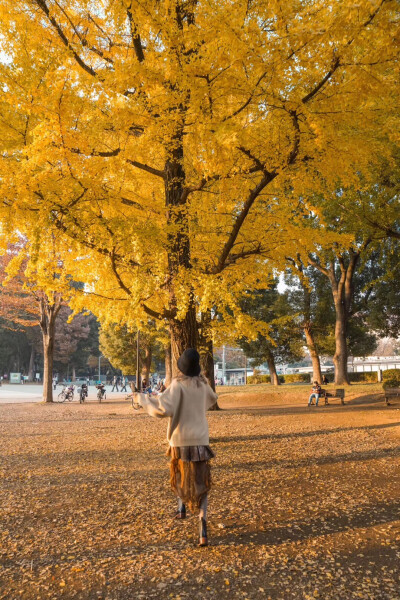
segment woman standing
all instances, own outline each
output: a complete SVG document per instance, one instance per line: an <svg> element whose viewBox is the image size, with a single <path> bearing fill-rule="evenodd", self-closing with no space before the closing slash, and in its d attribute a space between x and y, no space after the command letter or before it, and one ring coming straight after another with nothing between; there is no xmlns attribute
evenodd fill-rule
<svg viewBox="0 0 400 600"><path fill-rule="evenodd" d="M216 403L217 396L200 373L200 356L195 349L187 349L177 362L181 375L173 379L168 389L156 398L141 394L141 404L150 416L169 418L167 437L169 444L168 454L171 459L170 466L171 486L178 498L178 510L175 518L182 519L186 518L186 504L192 512L199 512L199 546L208 546L207 531L207 516L208 492L211 486L210 467L209 460L215 456L209 445L209 435L206 411Z"/></svg>

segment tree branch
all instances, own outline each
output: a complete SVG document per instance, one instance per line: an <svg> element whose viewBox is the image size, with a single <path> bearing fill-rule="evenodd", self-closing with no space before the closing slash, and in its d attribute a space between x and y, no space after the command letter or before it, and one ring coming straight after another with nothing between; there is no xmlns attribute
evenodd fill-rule
<svg viewBox="0 0 400 600"><path fill-rule="evenodd" d="M247 250L233 254L229 254L222 268L219 271L217 266L210 269L206 269L205 272L207 274L217 274L221 272L226 268L236 263L238 260L247 258L251 256L260 256L265 254L260 243L256 248Z"/></svg>
<svg viewBox="0 0 400 600"><path fill-rule="evenodd" d="M314 259L313 259L311 255L308 255L308 263L326 276L329 277L330 277L330 273L328 269L322 266L319 262Z"/></svg>
<svg viewBox="0 0 400 600"><path fill-rule="evenodd" d="M85 63L78 53L77 53L68 39L64 33L61 27L54 17L50 16L50 12L45 0L34 0L39 8L46 16L56 31L58 35L62 42L65 46L72 54L75 60L81 68L93 77L97 77L98 75L96 71L91 67Z"/></svg>
<svg viewBox="0 0 400 600"><path fill-rule="evenodd" d="M148 315L158 320L162 320L170 318L174 318L176 316L174 312L172 311L165 310L161 313L154 310L149 307L142 302L140 305L146 313Z"/></svg>
<svg viewBox="0 0 400 600"><path fill-rule="evenodd" d="M132 7L132 1L127 8L127 13L131 34L133 44L137 59L140 63L144 61L145 57L143 52L143 48L141 43L141 39L133 20Z"/></svg>
<svg viewBox="0 0 400 600"><path fill-rule="evenodd" d="M337 55L332 64L331 68L323 78L307 95L302 98L301 103L305 104L315 96L320 90L331 78L340 65L340 59Z"/></svg>
<svg viewBox="0 0 400 600"><path fill-rule="evenodd" d="M268 71L266 71L260 76L255 85L254 89L251 93L247 100L235 111L230 115L227 116L222 119L222 122L224 122L232 118L233 118L242 112L250 103L254 97L256 90L261 82L265 77L267 75Z"/></svg>
<svg viewBox="0 0 400 600"><path fill-rule="evenodd" d="M250 210L256 199L265 187L277 176L276 172L269 173L264 171L263 177L256 187L251 190L247 199L244 204L242 209L235 220L230 234L223 248L217 263L213 271L215 273L220 273L224 268L226 262L243 224Z"/></svg>
<svg viewBox="0 0 400 600"><path fill-rule="evenodd" d="M165 179L166 175L164 171L160 170L139 162L130 159L126 159L128 163L135 167L150 173L154 175L163 179Z"/></svg>
<svg viewBox="0 0 400 600"><path fill-rule="evenodd" d="M114 274L120 288L129 296L133 295L132 294L130 290L124 283L119 273L118 272L116 261L115 246L110 253L110 258L111 268Z"/></svg>
<svg viewBox="0 0 400 600"><path fill-rule="evenodd" d="M330 69L319 83L306 95L302 98L301 102L305 104L315 96L326 83L330 80L333 75L341 65L340 56L336 56L333 61ZM367 27L371 23L387 0L381 0L381 1L377 8L373 11L365 22L361 25L360 30L361 31ZM345 43L345 48L349 47L353 43L355 36Z"/></svg>
<svg viewBox="0 0 400 600"><path fill-rule="evenodd" d="M287 164L290 165L294 163L298 155L300 146L300 129L298 116L296 110L290 110L289 113L292 117L292 121L295 132L294 137L293 147L288 157Z"/></svg>
<svg viewBox="0 0 400 600"><path fill-rule="evenodd" d="M113 60L111 58L105 57L103 52L97 48L93 46L89 46L87 39L83 36L82 36L74 24L66 11L56 0L55 3L64 15L68 21L75 34L78 38L82 45L84 47L96 54L104 60L110 64L113 64Z"/></svg>

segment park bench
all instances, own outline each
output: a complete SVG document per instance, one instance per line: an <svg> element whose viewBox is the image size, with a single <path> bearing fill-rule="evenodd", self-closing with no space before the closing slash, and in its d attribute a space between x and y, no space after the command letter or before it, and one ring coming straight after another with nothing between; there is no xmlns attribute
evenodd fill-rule
<svg viewBox="0 0 400 600"><path fill-rule="evenodd" d="M383 391L384 396L386 405L389 406L390 404L389 399L395 397L399 397L400 395L400 387L398 388L388 388Z"/></svg>
<svg viewBox="0 0 400 600"><path fill-rule="evenodd" d="M341 400L341 404L343 405L345 404L344 399L345 395L345 391L344 388L339 388L334 390L334 392L328 392L324 390L323 389L324 403L326 405L329 405L328 398L338 398Z"/></svg>

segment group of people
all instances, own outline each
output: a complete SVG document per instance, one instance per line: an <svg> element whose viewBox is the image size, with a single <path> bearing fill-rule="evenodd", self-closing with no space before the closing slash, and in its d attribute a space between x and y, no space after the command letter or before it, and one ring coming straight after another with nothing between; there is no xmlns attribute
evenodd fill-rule
<svg viewBox="0 0 400 600"><path fill-rule="evenodd" d="M116 391L117 392L121 391L122 392L127 392L127 386L129 383L128 378L123 376L114 376L112 382L112 392ZM120 387L122 389L119 389L119 385Z"/></svg>
<svg viewBox="0 0 400 600"><path fill-rule="evenodd" d="M165 385L163 380L156 381L157 382L143 378L140 384L140 391L135 384L135 391L138 392L138 391L148 393L159 393L165 391ZM131 384L126 376L114 376L111 382L112 388L111 392L127 392L127 386Z"/></svg>

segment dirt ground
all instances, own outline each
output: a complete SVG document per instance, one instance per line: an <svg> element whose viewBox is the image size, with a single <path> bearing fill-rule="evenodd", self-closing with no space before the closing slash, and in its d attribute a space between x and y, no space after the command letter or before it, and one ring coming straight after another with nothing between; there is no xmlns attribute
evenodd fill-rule
<svg viewBox="0 0 400 600"><path fill-rule="evenodd" d="M210 547L197 548L197 516L174 522L175 500L169 489L165 439L166 421L152 419L121 401L67 405L17 404L0 405L0 600L82 599L89 600L246 598L251 599L400 599L400 401L386 408L375 386L355 386L346 392L347 406L306 407L309 386L285 387L274 393L267 389L221 389L221 412L209 413L211 444L217 455L213 462L214 487L210 495L209 522Z"/></svg>

